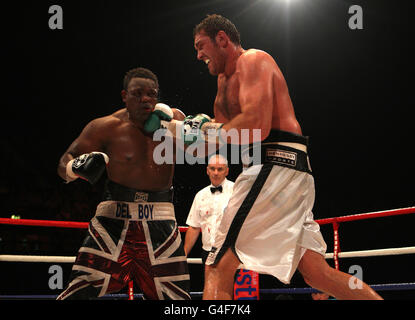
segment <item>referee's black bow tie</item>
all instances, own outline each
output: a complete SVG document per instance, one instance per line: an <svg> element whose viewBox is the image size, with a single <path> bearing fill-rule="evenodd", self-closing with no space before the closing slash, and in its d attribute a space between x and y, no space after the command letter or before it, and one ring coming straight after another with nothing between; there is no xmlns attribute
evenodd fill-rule
<svg viewBox="0 0 415 320"><path fill-rule="evenodd" d="M210 187L211 192L214 193L217 191L222 192L223 190L222 186L217 186L219 187Z"/></svg>

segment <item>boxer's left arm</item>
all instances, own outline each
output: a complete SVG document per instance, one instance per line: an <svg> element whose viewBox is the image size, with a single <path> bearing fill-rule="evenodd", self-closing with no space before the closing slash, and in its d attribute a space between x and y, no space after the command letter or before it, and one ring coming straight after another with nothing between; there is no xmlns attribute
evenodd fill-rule
<svg viewBox="0 0 415 320"><path fill-rule="evenodd" d="M171 108L167 105L163 103L157 103L155 106L153 111L145 122L143 128L145 132L152 134L161 129L165 129L169 130L171 135L176 139L180 139L181 135L176 135L176 124L178 128L183 122L186 116L182 111L176 108Z"/></svg>
<svg viewBox="0 0 415 320"><path fill-rule="evenodd" d="M220 141L220 129L223 124L217 123L208 116L204 114L198 114L194 116L183 117L185 116L179 109L171 109L168 105L161 103L156 104L153 112L146 121L144 125L144 131L155 134L160 129L167 129L170 135L181 142L179 145L186 149L190 145L194 143L207 142L206 149L208 152L210 149L208 145L214 144L218 146L224 141ZM161 131L161 136L157 134L158 139L166 133L162 132Z"/></svg>
<svg viewBox="0 0 415 320"><path fill-rule="evenodd" d="M192 116L186 117L184 113L177 109L173 108L174 116L172 120L174 128L175 133L177 129L175 126L176 125L180 126L179 132L184 128L181 127L184 122L186 122L186 119L193 119L196 117ZM188 148L193 142L194 137L187 137L187 141L185 141L186 137L181 133L180 136L176 136L175 142L178 145L179 149L185 150L189 150ZM204 147L204 155L208 155L216 150L218 143L216 146L216 137L213 138L215 144L212 148L212 143L206 143ZM209 118L207 115L205 120L201 127L206 128L204 125L210 125L210 123L216 124L214 119ZM201 156L197 153L201 149L194 149L192 155L196 157ZM201 134L205 136L200 138L206 142L207 142L208 138L206 134L207 130L206 132ZM177 139L181 140L177 143ZM174 148L174 152L176 152L176 148ZM219 128L220 126L223 124L219 124ZM201 117L204 118L204 116Z"/></svg>

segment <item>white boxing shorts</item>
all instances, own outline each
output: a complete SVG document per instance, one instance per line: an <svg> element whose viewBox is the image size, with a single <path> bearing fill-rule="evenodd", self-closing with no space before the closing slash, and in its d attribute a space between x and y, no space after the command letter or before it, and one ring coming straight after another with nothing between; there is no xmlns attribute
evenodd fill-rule
<svg viewBox="0 0 415 320"><path fill-rule="evenodd" d="M282 131L274 131L272 135L286 142L263 143L260 147L262 152L262 164L252 165L241 173L235 182L233 192L225 211L216 235L212 250L206 261L206 265L217 264L227 249L231 248L245 268L259 273L272 275L288 285L305 250L308 249L324 255L327 247L320 231L319 225L314 221L312 210L314 204L315 194L314 181L306 152L307 138Z"/></svg>

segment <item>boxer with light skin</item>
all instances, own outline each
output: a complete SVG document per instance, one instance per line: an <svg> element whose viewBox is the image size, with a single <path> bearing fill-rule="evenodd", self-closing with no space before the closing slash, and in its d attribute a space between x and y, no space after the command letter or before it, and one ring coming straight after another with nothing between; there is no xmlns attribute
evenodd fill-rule
<svg viewBox="0 0 415 320"><path fill-rule="evenodd" d="M215 118L212 119L204 114L186 117L185 122L169 121L160 123L174 134L181 131L184 141L194 142L206 139L208 127L217 141L229 142L226 131L237 130L242 137L242 130L248 130L252 133L249 139L250 144L257 142L254 130L260 130L261 150L265 156L262 163L250 166L235 181L234 191L219 226L212 249L206 261L203 300L224 300L233 298L233 284L235 272L241 263L249 270L272 275L288 285L295 270L299 270L307 284L338 299L381 300L380 296L364 282L359 289L350 288L349 283L354 277L329 266L325 259L326 245L312 214L315 194L313 177L307 152L308 138L303 136L301 127L296 117L285 79L274 59L266 52L255 49L242 49L239 33L233 23L220 15L210 15L194 28L194 47L197 53L197 58L206 64L210 74L217 77L217 93L213 108Z"/></svg>
<svg viewBox="0 0 415 320"><path fill-rule="evenodd" d="M272 274L287 284L297 267L307 284L340 299L382 299L379 295L366 284L360 290L352 290L349 285L350 275L330 267L324 259L325 244L319 231L318 225L312 219L311 209L314 201L314 183L307 154L307 139L303 137L300 125L296 118L286 82L282 73L275 61L268 53L255 49L246 50L242 48L239 33L233 23L219 15L210 15L194 28L194 45L198 59L206 63L210 74L218 77L216 98L214 104L214 115L217 122L224 123L223 129L261 129L265 155L273 155L265 159L262 166L253 166L237 179L225 216L232 212L238 220L235 228L232 219L226 221L222 220L220 231L226 236L216 237L216 247L211 253L211 259L207 261L203 299L232 299L234 274L241 261L250 270ZM288 215L303 222L303 226L296 224L285 225L284 221ZM288 185L288 174L292 175L292 181L285 189L278 184L278 180ZM285 200L294 203L293 207L287 207L283 210ZM263 230L264 235L255 234L248 229ZM264 238L264 241L251 241L255 236ZM258 179L249 181L251 175L257 175ZM265 218L268 222L260 228ZM304 197L298 197L298 193L304 193ZM280 241L290 243L282 246ZM264 142L273 146L268 148ZM237 181L244 176L246 180ZM297 161L291 163L292 157ZM289 193L288 189L297 191Z"/></svg>
<svg viewBox="0 0 415 320"><path fill-rule="evenodd" d="M307 284L338 299L381 300L380 296L365 283L357 291L349 286L352 276L330 267L324 259L326 245L311 211L314 203L314 182L307 153L308 138L303 136L301 126L297 120L284 76L273 58L266 52L255 49L242 49L239 33L233 23L220 15L210 15L194 28L194 47L197 53L197 59L205 63L211 75L217 76L217 93L213 108L215 119L211 119L202 114L189 119L189 127L204 133L206 127L218 129L218 137L227 136L220 133L230 130L261 129L262 149L265 156L261 165L255 164L242 173L235 182L234 191L225 212L217 233L212 250L206 261L203 300L219 300L232 299L234 274L241 262L247 269L275 276L284 283L288 283L297 268ZM185 137L192 129L185 128L181 131ZM257 141L250 137L249 143Z"/></svg>

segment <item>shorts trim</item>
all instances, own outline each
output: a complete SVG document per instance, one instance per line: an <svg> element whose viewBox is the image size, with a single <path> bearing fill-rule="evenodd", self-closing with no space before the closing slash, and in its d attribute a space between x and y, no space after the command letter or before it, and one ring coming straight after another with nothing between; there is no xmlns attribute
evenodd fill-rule
<svg viewBox="0 0 415 320"><path fill-rule="evenodd" d="M274 165L272 164L264 164L261 169L256 179L249 192L236 213L228 231L226 238L222 246L216 256L213 264L217 264L220 260L229 247L233 251L236 257L240 260L236 252L235 248L235 244L238 237L240 231L245 220L253 206L272 169ZM215 254L217 248L213 247L210 254Z"/></svg>

